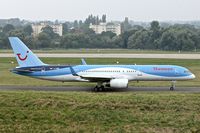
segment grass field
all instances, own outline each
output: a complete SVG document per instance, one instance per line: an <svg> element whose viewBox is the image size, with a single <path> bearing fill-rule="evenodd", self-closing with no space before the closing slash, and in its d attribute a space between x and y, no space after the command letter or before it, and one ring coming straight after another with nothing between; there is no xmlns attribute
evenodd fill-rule
<svg viewBox="0 0 200 133"><path fill-rule="evenodd" d="M109 132L122 133L126 132L133 133L144 132L157 133L179 133L192 132L196 133L200 132L200 93L189 93L167 92L133 92L107 93L77 92L60 92L26 91L8 91L0 90L0 133L9 133L13 132L20 133L34 132L49 133L77 132L81 133L86 132ZM166 64L179 65L187 67L198 77L194 80L189 81L177 82L177 86L200 86L200 81L199 77L200 71L200 60L156 59L96 59L90 58L85 60L90 64L114 64L118 61L122 64ZM65 83L46 81L20 76L10 73L9 69L14 68L17 64L15 58L0 58L0 85L45 86L94 86L94 84L84 83ZM74 58L41 58L45 63L52 64L80 64L80 59ZM138 82L140 83L131 82L130 85L139 86L169 86L170 82Z"/></svg>
<svg viewBox="0 0 200 133"><path fill-rule="evenodd" d="M98 59L90 58L85 60L90 64L114 64L118 61L122 64L165 64L178 65L183 66L188 68L196 75L196 79L194 80L177 82L177 86L200 86L200 77L199 79L200 71L200 61L198 60L194 60L168 59L109 59L111 58L105 59ZM94 84L88 83L66 83L47 81L35 79L34 79L27 77L19 76L8 71L11 69L18 65L17 64L15 58L0 58L0 75L1 79L0 81L0 85L14 85L35 86L94 86ZM45 63L54 64L80 64L80 59L76 58L41 58ZM128 85L133 86L170 86L170 82L152 82L148 81L150 82L142 82L136 83L137 82L132 82ZM11 62L15 62L12 65Z"/></svg>
<svg viewBox="0 0 200 133"><path fill-rule="evenodd" d="M105 53L107 54L112 53L118 53L122 54L124 53L128 54L126 53L132 54L130 53L135 54L133 53L138 54L142 53L149 54L147 53L158 54L176 54L180 52L178 51L169 51L153 50L147 50L131 49L63 49L65 50L61 49L45 49L41 50L33 50L33 52L38 53L88 53L86 54L91 53L100 53L98 54ZM199 49L198 51L182 51L179 53L188 54L198 54L200 53ZM13 53L13 51L11 50L0 50L0 53Z"/></svg>
<svg viewBox="0 0 200 133"><path fill-rule="evenodd" d="M0 91L0 132L7 132L9 133L14 132L18 133L25 132L29 133L30 132L40 133L65 132L117 132L121 133L128 132L142 132L172 133L176 132L178 133L193 132L195 133L200 132L200 94L176 93L169 92L157 93L158 92L150 93L137 93L139 92L131 93L98 93L76 92L43 92L21 91Z"/></svg>

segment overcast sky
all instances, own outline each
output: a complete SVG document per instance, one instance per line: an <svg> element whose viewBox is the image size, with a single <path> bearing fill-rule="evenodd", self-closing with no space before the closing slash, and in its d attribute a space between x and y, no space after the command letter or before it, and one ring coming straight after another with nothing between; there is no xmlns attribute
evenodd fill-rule
<svg viewBox="0 0 200 133"><path fill-rule="evenodd" d="M76 19L80 20L84 20L89 14L97 15L101 16L103 14L107 14L107 20L118 20L122 21L126 16L130 19L136 21L148 21L157 20L161 21L172 20L200 20L200 0L0 0L0 19L11 18L17 18L31 20L63 20L72 21Z"/></svg>

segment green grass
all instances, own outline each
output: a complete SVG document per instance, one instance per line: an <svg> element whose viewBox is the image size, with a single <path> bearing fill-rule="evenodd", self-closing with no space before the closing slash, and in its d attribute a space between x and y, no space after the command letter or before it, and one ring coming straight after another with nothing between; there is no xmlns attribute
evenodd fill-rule
<svg viewBox="0 0 200 133"><path fill-rule="evenodd" d="M196 79L195 80L185 81L181 81L177 82L177 86L200 86L200 77L199 79L200 71L200 62L199 60L195 60L171 59L109 59L111 58L104 59L100 59L88 58L90 59L86 59L87 63L92 64L114 64L118 61L122 64L165 64L178 65L183 66L188 68L196 75ZM15 58L0 58L0 75L1 79L0 81L0 85L14 85L35 86L94 86L94 84L92 83L83 83L77 82L65 83L49 81L44 80L40 80L22 76L17 75L10 72L9 70L13 68L18 65L17 64ZM42 58L42 59L45 63L54 64L80 64L80 59L76 58ZM149 81L147 82L140 82L138 83L134 82L130 82L129 86L169 86L171 82L155 82ZM11 62L15 62L12 65Z"/></svg>
<svg viewBox="0 0 200 133"><path fill-rule="evenodd" d="M85 132L145 132L164 132L168 133L177 132L183 133L184 132L200 132L200 93L195 94L170 92L156 93L158 92L150 93L143 93L139 92L131 93L98 93L76 92L45 92L23 91L0 91L0 132L17 132L43 132Z"/></svg>
<svg viewBox="0 0 200 133"><path fill-rule="evenodd" d="M200 93L195 93L161 92L127 92L113 93L71 92L54 92L32 91L8 91L0 90L0 133L9 132L7 133L14 132L18 133L25 132L42 132L40 133L49 132L118 132L162 132L171 133L196 132L200 132ZM115 64L117 60L122 64L168 64L185 66L191 70L197 76L196 80L177 82L177 86L200 86L200 81L199 77L200 73L200 61L198 60L157 59L97 59L90 58L85 60L90 64ZM0 85L13 85L36 86L94 86L94 84L86 83L64 83L40 80L16 75L9 72L9 69L14 68L17 64L15 58L0 58ZM41 58L45 63L54 64L80 64L80 59L76 58ZM130 85L137 86L169 86L170 82L138 82L140 83L131 82Z"/></svg>
<svg viewBox="0 0 200 133"><path fill-rule="evenodd" d="M33 52L38 53L87 53L85 54L92 53L100 53L98 54L105 53L107 54L112 53L120 53L122 54L124 53L135 54L133 53L138 54L142 53L149 54L147 53L162 54L176 54L180 52L178 51L170 51L154 50L147 50L131 49L87 49L84 48L80 49L49 49L37 50L33 50ZM191 53L195 54L199 54L200 53L199 49L198 51L194 52L196 51L181 51L181 53L187 54L191 54ZM13 51L11 50L0 50L0 53L13 53Z"/></svg>

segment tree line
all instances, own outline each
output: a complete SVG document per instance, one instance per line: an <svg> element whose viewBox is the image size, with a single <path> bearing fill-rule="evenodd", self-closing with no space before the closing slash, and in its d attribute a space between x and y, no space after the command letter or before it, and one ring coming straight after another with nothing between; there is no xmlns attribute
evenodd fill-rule
<svg viewBox="0 0 200 133"><path fill-rule="evenodd" d="M0 28L0 44L1 48L6 49L10 48L8 40L8 36L16 36L22 39L30 48L35 49L54 49L83 48L114 48L137 49L155 50L190 51L200 49L200 29L196 28L192 25L184 24L178 24L172 25L168 27L161 27L158 21L153 21L150 23L150 27L146 28L139 26L135 25L133 26L128 23L127 19L121 23L122 30L122 34L118 36L111 32L104 32L100 34L96 34L89 28L89 24L92 23L98 24L100 22L106 22L106 17L104 14L101 19L97 16L90 15L84 22L77 20L72 23L68 22L63 24L63 36L59 36L58 34L54 33L52 28L49 26L43 28L41 33L35 37L31 36L33 31L31 25L27 25L19 27L15 27L10 24L5 25L4 27Z"/></svg>

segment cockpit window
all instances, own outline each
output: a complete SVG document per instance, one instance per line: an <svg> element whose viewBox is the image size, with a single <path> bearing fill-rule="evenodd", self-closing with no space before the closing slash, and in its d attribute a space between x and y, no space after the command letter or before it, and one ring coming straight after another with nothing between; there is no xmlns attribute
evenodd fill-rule
<svg viewBox="0 0 200 133"><path fill-rule="evenodd" d="M190 71L189 70L185 70L184 73L190 73Z"/></svg>

